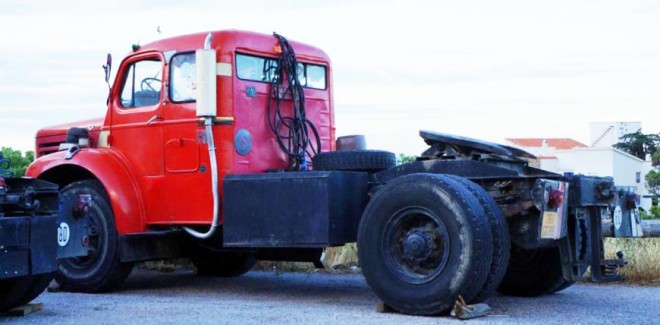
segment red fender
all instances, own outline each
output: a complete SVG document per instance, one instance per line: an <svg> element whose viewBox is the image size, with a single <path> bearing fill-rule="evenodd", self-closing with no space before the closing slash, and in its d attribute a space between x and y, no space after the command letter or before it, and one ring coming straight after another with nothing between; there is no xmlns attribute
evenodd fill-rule
<svg viewBox="0 0 660 325"><path fill-rule="evenodd" d="M104 148L85 148L76 153L71 160L65 160L66 151L62 151L43 156L32 163L26 172L26 176L38 178L53 178L48 174L51 170L61 185L83 179L96 178L104 187L109 198L114 214L117 231L121 235L129 233L142 232L146 230L145 223L146 215L138 183L128 169L122 156L115 151ZM81 178L81 173L86 176Z"/></svg>

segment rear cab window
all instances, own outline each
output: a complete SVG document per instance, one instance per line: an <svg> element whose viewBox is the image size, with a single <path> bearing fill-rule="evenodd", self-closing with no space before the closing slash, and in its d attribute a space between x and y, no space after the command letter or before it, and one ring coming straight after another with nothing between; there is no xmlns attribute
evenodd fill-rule
<svg viewBox="0 0 660 325"><path fill-rule="evenodd" d="M253 81L270 83L277 80L278 63L277 59L239 53L236 53L236 73L239 79ZM298 66L298 80L303 87L323 90L327 87L326 76L326 67L322 65L318 65L299 61Z"/></svg>

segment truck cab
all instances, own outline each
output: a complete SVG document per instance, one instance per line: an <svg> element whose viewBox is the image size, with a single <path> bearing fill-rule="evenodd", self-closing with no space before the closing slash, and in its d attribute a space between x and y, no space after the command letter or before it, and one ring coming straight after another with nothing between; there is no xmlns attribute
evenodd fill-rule
<svg viewBox="0 0 660 325"><path fill-rule="evenodd" d="M104 245L116 246L116 256L120 263L171 256L171 249L158 250L134 249L146 242L159 242L164 230L178 226L207 227L214 222L222 226L222 210L214 207L211 155L216 156L218 197L223 193L222 179L229 174L250 174L291 169L294 164L281 145L294 110L293 97L285 92L290 82L277 73L282 46L276 37L243 31L230 30L179 36L136 47L121 63L109 93L106 117L45 128L38 131L36 139L37 160L29 167L26 175L57 183L64 195L92 189L97 196L94 201L106 201L111 216L107 218L99 210L99 219L112 219L103 226L113 233L113 243L96 245L96 251ZM304 163L311 163L312 153L335 150L335 137L330 60L323 51L305 44L286 41L295 50L297 81L305 99L304 123L314 126ZM196 52L206 43L214 58L210 66L213 89L207 93L215 104L211 118L212 137L217 149L212 153L207 149L209 141L202 118L196 114L200 66L196 60ZM97 232L104 220L79 225ZM108 285L73 287L80 291L106 289ZM282 85L277 93L273 93L273 83ZM104 274L87 274L88 277L102 278ZM91 256L90 260L107 258L102 256ZM168 245L150 244L161 248Z"/></svg>
<svg viewBox="0 0 660 325"><path fill-rule="evenodd" d="M200 48L208 34L203 33L172 38L141 46L127 56L121 63L109 95L107 113L103 120L84 121L40 130L37 135L37 160L30 168L28 175L54 181L63 187L72 182L92 176L104 184L111 180L114 185L106 185L116 216L119 234L147 231L152 225L209 224L212 213L208 154L203 126L196 114L196 73L195 50ZM214 31L212 47L217 54L216 70L217 84L217 113L214 120L214 131L220 180L227 174L245 174L288 169L290 163L278 144L275 133L270 128L267 107L272 96L270 86L276 75L272 67L277 65L278 40L271 36L239 31ZM330 62L325 53L313 47L292 42L299 60L299 75L306 97L306 118L316 126L321 146L318 150L333 151L335 141ZM72 126L89 130L89 145L69 159L65 159L66 152L57 149L66 139L66 133ZM286 100L281 110L287 115L292 106Z"/></svg>

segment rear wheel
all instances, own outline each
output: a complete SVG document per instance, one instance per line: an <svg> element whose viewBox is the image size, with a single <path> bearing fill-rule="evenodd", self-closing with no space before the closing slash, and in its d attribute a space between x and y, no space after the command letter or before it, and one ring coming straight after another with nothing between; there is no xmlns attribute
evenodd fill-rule
<svg viewBox="0 0 660 325"><path fill-rule="evenodd" d="M511 251L511 257L508 269L504 278L498 289L503 294L515 296L536 296L553 293L570 287L575 282L566 280L563 277L559 247L525 250L513 244Z"/></svg>
<svg viewBox="0 0 660 325"><path fill-rule="evenodd" d="M507 222L500 207L495 201L482 187L464 177L453 176L447 176L456 180L468 189L477 199L483 208L491 228L491 232L493 240L493 245L492 260L487 278L483 286L473 298L468 300L468 297L463 297L470 303L477 303L482 302L494 294L497 288L504 278L509 263L511 246Z"/></svg>
<svg viewBox="0 0 660 325"><path fill-rule="evenodd" d="M368 204L360 222L358 233L358 250L359 260L366 280L377 295L385 304L398 311L409 314L432 315L449 311L459 295L474 296L484 283L489 269L492 253L490 229L482 208L472 194L456 181L445 176L429 174L414 174L401 177L385 185Z"/></svg>
<svg viewBox="0 0 660 325"><path fill-rule="evenodd" d="M86 180L73 183L67 186L60 193L65 199L82 195L91 195L92 201L88 213L84 214L83 218L87 218L87 226L89 242L89 255L82 257L70 258L62 260L55 278L63 290L81 292L101 292L113 290L123 282L132 270L133 263L121 263L119 253L119 238L116 231L112 209L105 191L99 182L94 180Z"/></svg>

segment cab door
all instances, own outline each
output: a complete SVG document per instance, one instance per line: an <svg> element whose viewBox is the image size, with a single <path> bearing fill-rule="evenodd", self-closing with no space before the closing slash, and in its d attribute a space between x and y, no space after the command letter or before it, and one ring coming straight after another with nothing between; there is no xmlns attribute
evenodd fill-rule
<svg viewBox="0 0 660 325"><path fill-rule="evenodd" d="M131 171L140 177L163 176L163 82L163 57L158 53L146 53L130 58L123 63L119 75L122 81L116 97L111 104L112 108L112 118L110 132L112 139L111 146L122 153L130 164Z"/></svg>
<svg viewBox="0 0 660 325"><path fill-rule="evenodd" d="M164 59L159 52L147 52L130 57L123 62L118 73L118 80L110 106L111 113L109 146L115 150L120 152L128 164L127 168L137 177L142 196L147 217L146 223L153 218L161 218L164 212L158 203L162 196L161 189L164 171L163 156L163 102L165 97L163 89Z"/></svg>

